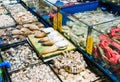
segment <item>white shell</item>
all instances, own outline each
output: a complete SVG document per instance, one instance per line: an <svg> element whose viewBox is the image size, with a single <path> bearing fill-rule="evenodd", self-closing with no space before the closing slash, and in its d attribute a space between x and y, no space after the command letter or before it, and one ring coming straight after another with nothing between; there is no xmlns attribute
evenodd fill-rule
<svg viewBox="0 0 120 82"><path fill-rule="evenodd" d="M58 32L54 31L52 31L52 33L51 31L49 35L48 33L48 37L50 37L48 38L58 36Z"/></svg>
<svg viewBox="0 0 120 82"><path fill-rule="evenodd" d="M64 49L68 46L68 42L64 40L62 41L56 42L55 45L60 49Z"/></svg>
<svg viewBox="0 0 120 82"><path fill-rule="evenodd" d="M63 38L59 36L55 37L51 38L53 37L50 38L53 43L63 40Z"/></svg>
<svg viewBox="0 0 120 82"><path fill-rule="evenodd" d="M46 33L49 33L55 30L52 28L46 28L42 30Z"/></svg>

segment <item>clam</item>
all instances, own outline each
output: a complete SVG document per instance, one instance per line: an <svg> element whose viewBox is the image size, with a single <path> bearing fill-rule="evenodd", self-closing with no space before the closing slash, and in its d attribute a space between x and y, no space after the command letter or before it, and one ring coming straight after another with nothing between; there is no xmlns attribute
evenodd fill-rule
<svg viewBox="0 0 120 82"><path fill-rule="evenodd" d="M37 25L33 24L24 24L23 26L33 31L34 30L39 30L39 27Z"/></svg>
<svg viewBox="0 0 120 82"><path fill-rule="evenodd" d="M35 33L35 38L42 38L48 35L44 32L38 32L40 33Z"/></svg>
<svg viewBox="0 0 120 82"><path fill-rule="evenodd" d="M31 24L34 24L38 26L39 28L43 28L44 26L42 23L38 22L34 22Z"/></svg>
<svg viewBox="0 0 120 82"><path fill-rule="evenodd" d="M24 33L20 30L16 29L14 30L12 30L12 34L15 35L23 34Z"/></svg>

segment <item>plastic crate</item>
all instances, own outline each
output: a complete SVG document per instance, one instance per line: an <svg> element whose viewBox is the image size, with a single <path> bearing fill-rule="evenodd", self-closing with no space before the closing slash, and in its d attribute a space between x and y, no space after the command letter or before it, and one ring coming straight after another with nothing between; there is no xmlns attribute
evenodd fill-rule
<svg viewBox="0 0 120 82"><path fill-rule="evenodd" d="M89 11L96 10L99 5L99 2L88 2L90 3L78 4L72 6L64 7L61 9L62 11L67 13L72 14L80 12Z"/></svg>

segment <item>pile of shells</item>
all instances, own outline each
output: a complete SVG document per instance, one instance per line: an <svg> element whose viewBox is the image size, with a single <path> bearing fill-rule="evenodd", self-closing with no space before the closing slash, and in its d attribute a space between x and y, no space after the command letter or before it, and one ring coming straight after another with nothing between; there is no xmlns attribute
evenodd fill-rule
<svg viewBox="0 0 120 82"><path fill-rule="evenodd" d="M26 67L30 65L30 64L34 64L40 62L40 61L33 49L26 43L27 44L25 44L22 46L14 47L16 48L11 47L10 49L3 51L1 51L1 54L3 58L5 61L9 61L11 65L11 68L9 70L10 72L13 71Z"/></svg>
<svg viewBox="0 0 120 82"><path fill-rule="evenodd" d="M88 11L81 13L82 12L78 13L75 13L74 16L80 20L90 25L98 24L99 23L106 22L112 20L116 18L117 18L119 17L115 17L114 14L112 14L108 12L104 12L99 8L95 11Z"/></svg>
<svg viewBox="0 0 120 82"><path fill-rule="evenodd" d="M20 4L15 4L11 5L6 5L6 7L13 15L13 13L26 12L27 10Z"/></svg>
<svg viewBox="0 0 120 82"><path fill-rule="evenodd" d="M69 52L63 53L63 56L59 56L58 58L54 59L54 66L59 69L62 68L63 68L68 72L73 74L77 74L84 70L85 70L85 69L87 66L86 62L85 62L83 57L81 53L80 55L80 53L76 51L77 52L71 51Z"/></svg>
<svg viewBox="0 0 120 82"><path fill-rule="evenodd" d="M59 70L59 75L63 82L72 82L70 81L75 82L92 82L98 79L100 78L96 76L97 75L93 73L88 69L87 69L78 74L70 74L64 70L62 69ZM100 81L95 81L98 82L102 82Z"/></svg>
<svg viewBox="0 0 120 82"><path fill-rule="evenodd" d="M55 64L52 65L55 71L60 77L63 81L64 82L72 82L70 81L75 82L84 82L82 81L87 82L91 82L96 80L100 78L98 77L97 76L97 75L90 71L90 70L86 68L87 66L86 62L85 62L83 57L82 54L78 53L80 52L75 51L71 51L69 52L63 53L63 56L61 56L55 59L53 59L53 63Z"/></svg>
<svg viewBox="0 0 120 82"><path fill-rule="evenodd" d="M2 44L11 44L11 43L23 41L26 37L22 35L18 32L18 34L12 34L12 31L16 30L16 28L9 28L5 29L0 29L1 34L0 35L0 36L2 40Z"/></svg>
<svg viewBox="0 0 120 82"><path fill-rule="evenodd" d="M8 15L0 15L0 28L3 28L11 26L15 26L15 23L13 19Z"/></svg>
<svg viewBox="0 0 120 82"><path fill-rule="evenodd" d="M38 65L36 66L30 67L24 70L25 71L22 70L16 73L13 73L11 76L12 82L60 82L58 79L47 65L43 64L42 65Z"/></svg>
<svg viewBox="0 0 120 82"><path fill-rule="evenodd" d="M15 19L18 24L25 24L38 21L37 17L33 15L31 15L33 14L28 11L24 12L20 12L12 14L13 18Z"/></svg>
<svg viewBox="0 0 120 82"><path fill-rule="evenodd" d="M10 44L11 43L23 41L29 34L35 34L40 32L39 29L44 27L45 26L41 23L39 22L35 22L30 24L18 25L16 28L12 28L0 29L0 34L1 32L0 36L2 39L2 44Z"/></svg>

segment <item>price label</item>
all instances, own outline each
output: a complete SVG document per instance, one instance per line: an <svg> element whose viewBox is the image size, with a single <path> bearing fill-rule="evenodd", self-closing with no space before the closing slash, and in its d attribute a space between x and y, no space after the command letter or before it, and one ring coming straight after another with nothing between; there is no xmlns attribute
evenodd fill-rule
<svg viewBox="0 0 120 82"><path fill-rule="evenodd" d="M58 12L58 31L61 32L62 32L62 14Z"/></svg>
<svg viewBox="0 0 120 82"><path fill-rule="evenodd" d="M86 49L87 50L87 54L88 52L91 56L92 54L93 44L93 40L94 40L92 36L88 36Z"/></svg>
<svg viewBox="0 0 120 82"><path fill-rule="evenodd" d="M57 29L58 24L56 23L58 23L57 18L58 18L56 14L53 19L53 26L56 31Z"/></svg>

